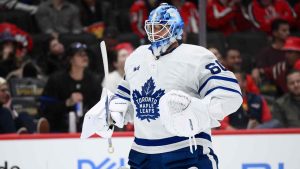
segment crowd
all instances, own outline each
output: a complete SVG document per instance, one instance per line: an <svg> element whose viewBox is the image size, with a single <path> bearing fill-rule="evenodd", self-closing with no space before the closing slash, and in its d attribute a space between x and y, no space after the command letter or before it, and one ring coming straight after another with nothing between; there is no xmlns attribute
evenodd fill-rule
<svg viewBox="0 0 300 169"><path fill-rule="evenodd" d="M126 1L92 0L1 0L0 6L0 133L20 133L69 132L80 131L84 114L101 98L102 86L114 92L118 83L124 77L124 62L137 45L147 44L146 33L144 29L144 22L147 18L149 12L158 5L161 1L147 0ZM243 103L237 112L225 118L218 129L233 130L237 129L288 128L300 127L300 2L291 0L207 0L206 14L208 38L212 35L218 35L215 41L208 43L208 48L217 58L220 64L234 73L242 90ZM198 4L197 0L168 0L167 2L177 7L185 23L184 39L185 43L196 43L192 40L198 37L200 21L199 22ZM99 43L102 39L106 41L108 52L110 74L104 79L103 67L101 62ZM245 49L247 38L243 45L232 37L248 35L262 35L262 46L255 42ZM133 125L127 125L122 131L133 131Z"/></svg>

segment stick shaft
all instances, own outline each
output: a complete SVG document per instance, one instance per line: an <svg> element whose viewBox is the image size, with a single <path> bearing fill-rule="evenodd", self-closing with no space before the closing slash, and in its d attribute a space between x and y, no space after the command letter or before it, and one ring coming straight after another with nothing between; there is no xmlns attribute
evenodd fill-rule
<svg viewBox="0 0 300 169"><path fill-rule="evenodd" d="M100 44L101 53L103 62L104 74L104 78L107 78L109 73L108 63L108 59L106 47L105 41L102 41ZM113 151L112 139L110 138L108 138L108 144L109 146L108 151L109 153L113 153L114 149ZM108 109L108 105L106 105L107 116L108 118L107 122L110 123L111 119L110 121L110 113ZM102 95L101 98L101 99L105 99L103 98L102 97L105 95L107 98L107 93L103 93L107 91L102 91ZM111 125L113 124L108 124Z"/></svg>
<svg viewBox="0 0 300 169"><path fill-rule="evenodd" d="M102 56L104 71L105 78L104 76L105 79L108 75L109 73L108 63L108 59L106 47L105 41L103 41L100 43L100 47Z"/></svg>

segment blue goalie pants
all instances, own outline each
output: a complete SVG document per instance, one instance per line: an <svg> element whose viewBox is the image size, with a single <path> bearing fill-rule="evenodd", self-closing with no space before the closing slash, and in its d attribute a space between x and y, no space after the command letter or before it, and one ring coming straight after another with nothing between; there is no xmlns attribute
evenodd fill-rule
<svg viewBox="0 0 300 169"><path fill-rule="evenodd" d="M196 169L218 169L218 161L217 156L216 156L211 148L209 148L209 153L205 154L203 154L203 148L202 146L198 146L197 150L192 153L191 154L190 149L189 147L170 152L158 154L146 154L138 152L134 150L131 150L129 154L129 160L128 164L130 165L131 169L189 169L187 168Z"/></svg>

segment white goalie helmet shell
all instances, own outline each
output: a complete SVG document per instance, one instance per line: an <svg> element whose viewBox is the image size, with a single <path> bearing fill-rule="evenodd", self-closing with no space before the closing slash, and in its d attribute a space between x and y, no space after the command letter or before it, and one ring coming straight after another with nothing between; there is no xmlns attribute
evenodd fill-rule
<svg viewBox="0 0 300 169"><path fill-rule="evenodd" d="M150 48L155 56L159 56L165 53L169 46L175 42L175 41L182 40L183 31L184 23L177 9L173 6L166 3L162 3L161 5L152 11L151 12L148 18L149 19L145 21L145 30L147 34L148 38L151 43L151 44ZM160 26L161 30L154 32L154 27L156 26ZM162 29L166 29L165 34L161 35L159 35L161 31L165 31Z"/></svg>

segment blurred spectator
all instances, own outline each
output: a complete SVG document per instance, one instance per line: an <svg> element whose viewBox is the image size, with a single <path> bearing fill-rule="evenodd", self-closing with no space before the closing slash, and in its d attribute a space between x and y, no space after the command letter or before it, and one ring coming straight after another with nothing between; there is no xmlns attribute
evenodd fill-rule
<svg viewBox="0 0 300 169"><path fill-rule="evenodd" d="M107 48L108 52L113 51L116 46L118 43L118 39L117 39L119 35L119 32L117 28L112 26L107 28L106 28L104 32L104 36L103 39L106 43ZM108 56L110 56L109 54Z"/></svg>
<svg viewBox="0 0 300 169"><path fill-rule="evenodd" d="M238 28L244 29L242 30L246 29L246 27L238 25L239 24L245 25L247 21L246 20L243 16L241 10L240 4L241 0L212 0L208 2L207 9L207 21L208 27L209 27L213 29L218 30L224 33L224 35L228 35L235 32L239 31L243 31ZM244 20L244 22L241 21Z"/></svg>
<svg viewBox="0 0 300 169"><path fill-rule="evenodd" d="M291 70L286 76L287 85L288 89L288 93L278 99L274 104L272 108L273 118L279 120L283 127L293 128L298 127L300 127L300 71L298 70Z"/></svg>
<svg viewBox="0 0 300 169"><path fill-rule="evenodd" d="M10 112L11 111L2 105L6 104L9 100L9 91L8 86L5 79L4 79L0 77L0 133L12 133L16 132L16 128L14 123L13 114Z"/></svg>
<svg viewBox="0 0 300 169"><path fill-rule="evenodd" d="M231 71L242 71L242 62L243 62L240 51L238 49L232 48L228 48L224 58L223 59L223 63L225 67ZM246 77L247 83L247 91L252 93L259 94L260 92L251 75L247 74Z"/></svg>
<svg viewBox="0 0 300 169"><path fill-rule="evenodd" d="M284 45L283 49L285 52L285 57L286 57L285 61L281 62L278 63L270 67L266 67L262 69L259 69L258 72L263 73L267 78L271 79L280 90L284 92L288 92L288 90L286 82L286 74L289 70L293 69L294 65L300 60L300 37L289 37L286 41L285 45Z"/></svg>
<svg viewBox="0 0 300 169"><path fill-rule="evenodd" d="M119 35L119 32L117 28L112 26L111 27L107 27L104 32L103 40L105 41L107 49L107 52L108 56L113 56L114 54L114 50L116 46L118 43L118 39L117 39ZM109 70L113 70L114 68L112 64L109 64L109 69ZM114 62L112 61L112 57L108 57L108 59L109 63L110 63ZM99 48L98 44L97 46L94 46L98 49Z"/></svg>
<svg viewBox="0 0 300 169"><path fill-rule="evenodd" d="M286 40L290 34L289 28L290 29L288 22L284 20L280 19L275 19L272 23L272 44L261 51L259 53L256 57L256 66L259 68L270 66L271 66L277 63L285 60L285 54L283 50L282 49L284 45Z"/></svg>
<svg viewBox="0 0 300 169"><path fill-rule="evenodd" d="M101 89L99 89L100 79L93 73L88 70L89 58L86 52L87 46L84 44L78 42L72 43L67 51L68 68L67 70L63 70L52 75L50 77L46 85L41 98L42 104L41 110L45 117L49 120L52 132L68 132L68 115L70 111L78 112L77 113L79 120L78 129L80 132L83 118L82 117L85 113L88 110L98 102L100 98L101 93Z"/></svg>
<svg viewBox="0 0 300 169"><path fill-rule="evenodd" d="M145 40L144 41L146 33L144 29L144 23L147 18L148 14L148 11L145 0L136 0L132 5L130 8L130 15L131 29L135 34L139 36L140 40L142 43L143 44Z"/></svg>
<svg viewBox="0 0 300 169"><path fill-rule="evenodd" d="M228 48L224 58L224 62L223 63L226 68L232 71L241 71L242 67L241 68L242 63L242 59L241 54L239 50L235 48Z"/></svg>
<svg viewBox="0 0 300 169"><path fill-rule="evenodd" d="M14 42L14 38L15 39L9 32L5 32L0 35L1 47L1 52L0 52L2 56L1 55L0 66L0 76L5 77L11 72L21 67L21 66L23 62L23 54L20 56L17 55L17 50L19 50L17 46L18 46L15 40Z"/></svg>
<svg viewBox="0 0 300 169"><path fill-rule="evenodd" d="M224 64L223 56L221 54L219 50L215 47L209 47L208 49L213 53L221 64Z"/></svg>
<svg viewBox="0 0 300 169"><path fill-rule="evenodd" d="M80 0L79 6L80 8L80 14L81 22L84 27L84 29L85 31L95 35L98 39L102 38L105 25L103 19L104 21L104 17L103 15L104 13L102 9L103 9L103 2L100 0Z"/></svg>
<svg viewBox="0 0 300 169"><path fill-rule="evenodd" d="M27 32L26 32L17 26L13 24L5 22L4 22L0 24L0 34L4 32L8 32L12 34L14 37L17 43L19 48L17 48L17 55L19 56L23 54L31 51L33 47L33 41L31 35Z"/></svg>
<svg viewBox="0 0 300 169"><path fill-rule="evenodd" d="M3 23L1 24L0 25L0 39L4 39L4 43L8 38L8 42L9 46L5 45L4 53L9 53L7 52L8 50L10 54L3 57L0 61L0 76L4 77L9 78L13 76L21 77L23 73L23 68L26 64L29 57L28 52L32 50L33 44L32 39L30 35L19 28L15 25L8 23ZM12 35L14 39L13 43L11 43L12 37ZM6 42L2 45L7 44Z"/></svg>
<svg viewBox="0 0 300 169"><path fill-rule="evenodd" d="M97 22L101 22L103 21L103 17L102 6L101 1L97 0L80 0L80 14L81 22L83 26L89 26Z"/></svg>
<svg viewBox="0 0 300 169"><path fill-rule="evenodd" d="M49 76L55 72L64 69L65 63L66 62L65 59L64 55L65 53L64 45L56 38L50 38L48 45L48 52L45 58L44 56L39 62L40 62L40 66L43 71L44 74L48 76Z"/></svg>
<svg viewBox="0 0 300 169"><path fill-rule="evenodd" d="M221 128L224 129L243 129L264 128L272 128L276 126L276 123L271 122L272 117L268 106L265 100L261 95L252 93L247 91L247 85L246 74L241 72L236 72L235 75L241 88L242 93L243 97L243 103L239 109L234 113L225 118L221 123Z"/></svg>
<svg viewBox="0 0 300 169"><path fill-rule="evenodd" d="M27 12L31 14L35 14L37 12L38 8L38 7L34 5L30 5L20 2L17 1L19 0L1 0L0 3L0 10L2 7L6 8L10 10L19 10Z"/></svg>
<svg viewBox="0 0 300 169"><path fill-rule="evenodd" d="M262 31L269 33L270 33L271 29L271 24L274 20L279 18L282 19L286 20L290 25L294 23L295 21L295 17L292 9L286 0L253 0L249 6L248 10L249 9L248 13L251 20L254 26Z"/></svg>
<svg viewBox="0 0 300 169"><path fill-rule="evenodd" d="M178 9L183 20L185 25L184 28L186 33L198 33L199 31L199 15L198 10L195 3L187 0L171 0L172 4Z"/></svg>
<svg viewBox="0 0 300 169"><path fill-rule="evenodd" d="M18 112L18 113L10 108L10 100L10 96L7 81L1 77L0 78L0 133L16 133L14 132L21 133L34 133L32 132L44 133L49 131L49 125L48 121L44 118L41 118L36 120L25 112Z"/></svg>
<svg viewBox="0 0 300 169"><path fill-rule="evenodd" d="M48 0L50 1L42 2L40 5L38 10L36 14L36 18L41 31L44 33L50 34L55 37L58 37L59 34L66 33L71 33L78 34L82 31L82 27L80 21L80 15L79 10L76 6L69 2L64 0Z"/></svg>
<svg viewBox="0 0 300 169"><path fill-rule="evenodd" d="M113 65L115 68L116 69L112 72L106 77L105 78L102 83L102 86L108 89L112 92L115 93L116 90L119 83L123 78L125 74L124 69L126 58L133 52L133 48L131 44L126 42L127 43L121 43L116 46L115 51L116 51L113 57L112 62L113 60Z"/></svg>
<svg viewBox="0 0 300 169"><path fill-rule="evenodd" d="M0 62L4 60L6 60L15 54L16 50L16 41L13 35L9 32L4 32L0 34Z"/></svg>

